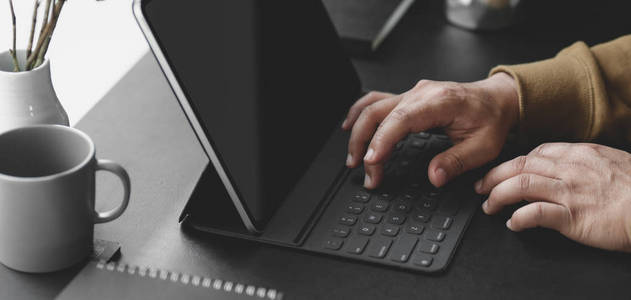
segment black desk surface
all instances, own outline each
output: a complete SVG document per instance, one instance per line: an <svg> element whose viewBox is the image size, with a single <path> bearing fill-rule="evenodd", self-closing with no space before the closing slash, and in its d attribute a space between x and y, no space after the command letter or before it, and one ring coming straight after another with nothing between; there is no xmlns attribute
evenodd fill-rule
<svg viewBox="0 0 631 300"><path fill-rule="evenodd" d="M96 226L95 235L99 238L119 241L123 245L121 261L133 264L151 266L277 288L285 292L288 299L337 298L417 299L422 297L443 298L601 298L628 298L631 293L628 287L631 282L631 255L591 249L572 242L553 232L542 230L513 233L506 229L504 223L511 211L492 217L477 213L450 267L444 274L428 276L232 239L183 231L178 227L177 218L207 161L152 56L147 54L77 126L95 139L99 157L119 161L129 170L132 180L132 200L127 212L115 222ZM537 12L521 25L504 32L473 33L445 24L439 3L419 1L385 43L376 58L355 61L366 88L401 92L422 78L463 81L481 79L495 64L525 62L552 56L564 46L581 39L591 44L608 40L627 33L631 20L626 14L630 9L613 7L607 2L589 5L551 7ZM54 274L34 275L17 273L0 266L0 299L51 299L64 287L81 266ZM113 177L98 175L97 208L111 208L120 197L120 187ZM564 19L554 19L564 14Z"/></svg>

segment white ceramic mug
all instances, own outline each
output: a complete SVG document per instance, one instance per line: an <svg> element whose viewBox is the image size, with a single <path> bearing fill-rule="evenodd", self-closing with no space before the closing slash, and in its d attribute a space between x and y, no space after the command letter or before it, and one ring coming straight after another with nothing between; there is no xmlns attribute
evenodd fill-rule
<svg viewBox="0 0 631 300"><path fill-rule="evenodd" d="M92 248L94 224L111 221L119 217L128 205L130 193L130 181L127 172L119 165L110 161L95 159L95 145L86 134L76 129L58 125L36 125L11 130L0 135L0 262L10 268L21 271L38 273L55 271L69 267L85 259L90 253ZM95 212L95 173L98 169L111 172L121 179L124 189L124 199L118 207L106 212Z"/></svg>

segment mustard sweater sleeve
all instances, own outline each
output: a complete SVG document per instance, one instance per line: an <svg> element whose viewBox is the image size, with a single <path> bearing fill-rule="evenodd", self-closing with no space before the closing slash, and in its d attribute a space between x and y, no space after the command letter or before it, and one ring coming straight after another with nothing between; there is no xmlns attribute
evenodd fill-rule
<svg viewBox="0 0 631 300"><path fill-rule="evenodd" d="M510 66L499 66L491 70L491 74L502 72L509 73L517 81L519 88L520 120L518 129L520 138L527 143L538 143L548 141L588 141L597 139L613 143L631 143L631 34L612 41L589 48L582 42L578 42L560 52L554 58L537 62Z"/></svg>

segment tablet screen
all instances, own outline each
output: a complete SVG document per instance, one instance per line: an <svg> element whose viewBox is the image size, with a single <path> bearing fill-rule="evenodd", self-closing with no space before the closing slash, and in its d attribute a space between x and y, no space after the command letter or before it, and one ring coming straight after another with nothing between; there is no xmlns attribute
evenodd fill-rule
<svg viewBox="0 0 631 300"><path fill-rule="evenodd" d="M188 0L152 0L143 2L144 15L160 47L204 130L204 136L210 141L244 206L257 225L263 225L305 172L330 135L339 125L346 111L360 93L359 81L350 61L342 52L339 41L324 9L319 0L216 0L210 1Z"/></svg>

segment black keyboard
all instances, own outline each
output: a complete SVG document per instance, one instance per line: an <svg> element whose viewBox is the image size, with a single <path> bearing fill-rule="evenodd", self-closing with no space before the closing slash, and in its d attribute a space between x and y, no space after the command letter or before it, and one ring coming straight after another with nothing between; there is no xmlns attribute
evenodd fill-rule
<svg viewBox="0 0 631 300"><path fill-rule="evenodd" d="M475 195L472 190L472 182L453 183L439 189L435 188L427 179L427 166L434 155L450 147L451 143L446 136L418 133L409 136L398 144L391 158L385 167L386 176L382 185L379 189L372 191L367 190L362 187L364 172L361 167L350 173L347 183L341 188L321 222L320 231L315 233L322 249L333 254L411 269L426 271L438 271L446 267L472 215L479 204L480 197Z"/></svg>

